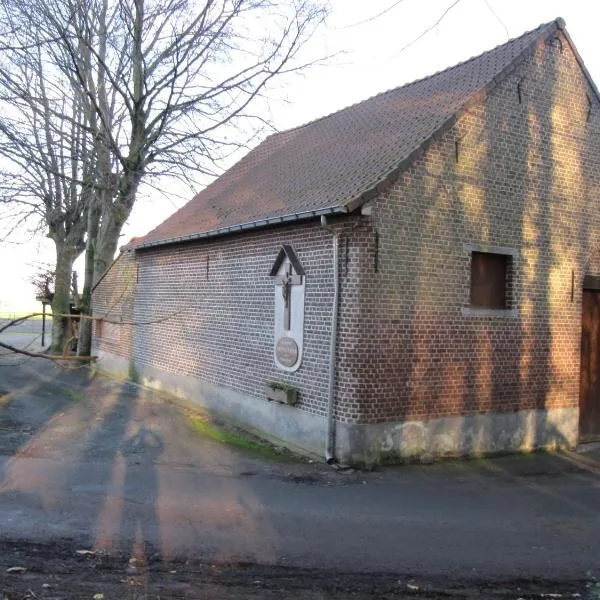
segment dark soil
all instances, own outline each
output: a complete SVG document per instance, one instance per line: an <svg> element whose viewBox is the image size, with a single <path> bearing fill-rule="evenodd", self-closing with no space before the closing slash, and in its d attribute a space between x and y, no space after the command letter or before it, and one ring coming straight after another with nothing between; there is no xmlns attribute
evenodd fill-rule
<svg viewBox="0 0 600 600"><path fill-rule="evenodd" d="M141 562L123 555L95 553L79 548L67 540L45 545L6 541L0 543L0 591L2 600L42 599L47 600L82 598L93 600L128 599L133 600L190 598L240 600L248 598L313 600L372 599L403 599L422 600L445 599L485 600L561 598L586 598L584 582L560 582L524 580L511 581L443 580L422 581L407 575L384 573L351 573L297 569L281 566L237 564L212 564L203 562L201 558L164 561L157 555Z"/></svg>

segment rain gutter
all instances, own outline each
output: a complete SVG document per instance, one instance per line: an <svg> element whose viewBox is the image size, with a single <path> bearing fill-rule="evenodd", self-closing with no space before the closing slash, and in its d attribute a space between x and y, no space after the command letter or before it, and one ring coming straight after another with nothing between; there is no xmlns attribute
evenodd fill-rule
<svg viewBox="0 0 600 600"><path fill-rule="evenodd" d="M275 225L283 225L311 219L325 215L335 215L348 214L349 210L345 207L332 207L324 209L294 213L282 216L258 220L238 225L220 228L205 232L191 234L162 240L143 242L139 245L135 245L134 249L139 250L161 246L188 242L242 232Z"/></svg>

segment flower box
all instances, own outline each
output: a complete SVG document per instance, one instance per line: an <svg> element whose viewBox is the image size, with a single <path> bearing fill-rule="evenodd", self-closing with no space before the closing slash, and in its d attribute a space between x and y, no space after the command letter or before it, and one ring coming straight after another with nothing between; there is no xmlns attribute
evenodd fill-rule
<svg viewBox="0 0 600 600"><path fill-rule="evenodd" d="M280 382L267 382L265 385L265 393L268 400L290 405L294 406L297 402L297 391L294 386Z"/></svg>

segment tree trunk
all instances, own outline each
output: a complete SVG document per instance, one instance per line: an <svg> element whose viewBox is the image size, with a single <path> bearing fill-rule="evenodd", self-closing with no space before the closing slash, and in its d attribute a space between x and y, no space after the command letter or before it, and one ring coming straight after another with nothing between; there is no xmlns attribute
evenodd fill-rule
<svg viewBox="0 0 600 600"><path fill-rule="evenodd" d="M104 206L104 210L97 204L91 214L88 224L88 238L86 248L86 259L84 288L82 302L86 314L92 314L92 289L110 266L114 260L117 249L122 228L132 209L139 184L140 176L136 175L124 176L123 188L120 192L116 202L111 205L110 199L103 200L100 204ZM80 340L78 346L78 355L82 356L91 354L92 330L92 321L83 318L80 330Z"/></svg>
<svg viewBox="0 0 600 600"><path fill-rule="evenodd" d="M107 95L106 76L106 57L108 0L102 0L100 11L97 15L98 22L98 45L97 52L99 67L96 74L97 78L96 87L98 94L98 102L104 116L102 120L98 120L98 116L93 110L89 111L88 117L91 127L94 132L94 149L97 160L96 165L97 172L90 178L103 185L107 185L112 181L110 151L103 143L104 135L100 131L104 132L105 127L111 128L112 122L112 113ZM91 316L93 311L92 302L92 291L101 274L95 272L96 250L98 239L102 210L112 199L112 195L109 190L97 190L90 192L87 213L84 286L81 305L82 314ZM77 352L78 356L90 356L92 351L93 323L90 319L81 319ZM89 47L84 42L81 55L85 57L87 75L93 88L94 71Z"/></svg>
<svg viewBox="0 0 600 600"><path fill-rule="evenodd" d="M69 310L71 292L71 278L74 262L79 253L76 249L62 242L58 242L54 239L56 248L55 289L54 295L51 306L53 315L68 314ZM69 319L62 317L53 317L52 330L52 342L50 348L50 353L55 354L62 354L66 342L67 342Z"/></svg>
<svg viewBox="0 0 600 600"><path fill-rule="evenodd" d="M119 243L119 239L122 228L131 213L142 175L140 169L132 173L122 173L119 185L118 197L110 207L104 211L99 229L95 247L94 266L94 281L98 281L104 274L113 262Z"/></svg>
<svg viewBox="0 0 600 600"><path fill-rule="evenodd" d="M82 295L82 314L91 315L93 311L92 300L92 291L94 286L104 274L113 262L117 247L122 225L118 225L110 210L105 212L102 218L102 224L100 227L100 210L97 204L94 208L90 208L86 246L84 287ZM90 356L93 335L92 326L92 321L88 319L82 319L77 352L78 356Z"/></svg>
<svg viewBox="0 0 600 600"><path fill-rule="evenodd" d="M108 214L103 214L103 221L100 230L96 239L94 258L94 270L93 277L94 281L98 281L110 266L114 260L118 245L122 225L118 224L111 211L107 211Z"/></svg>
<svg viewBox="0 0 600 600"><path fill-rule="evenodd" d="M84 286L81 298L81 313L84 315L92 315L92 289L98 279L94 277L95 255L95 248L97 242L100 212L97 202L92 201L88 209L88 216L87 237L85 255L85 263ZM92 321L89 319L81 319L77 352L78 356L91 356L92 334Z"/></svg>

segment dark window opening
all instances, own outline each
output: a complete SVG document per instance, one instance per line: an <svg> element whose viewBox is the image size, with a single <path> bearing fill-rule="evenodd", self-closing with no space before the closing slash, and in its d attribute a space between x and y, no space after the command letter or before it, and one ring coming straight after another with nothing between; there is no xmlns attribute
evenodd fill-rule
<svg viewBox="0 0 600 600"><path fill-rule="evenodd" d="M95 334L97 338L102 338L103 336L103 319L99 319L95 321L96 325L96 329Z"/></svg>
<svg viewBox="0 0 600 600"><path fill-rule="evenodd" d="M511 259L510 255L479 252L472 252L471 263L471 278L470 301L472 307L494 309L510 309Z"/></svg>

